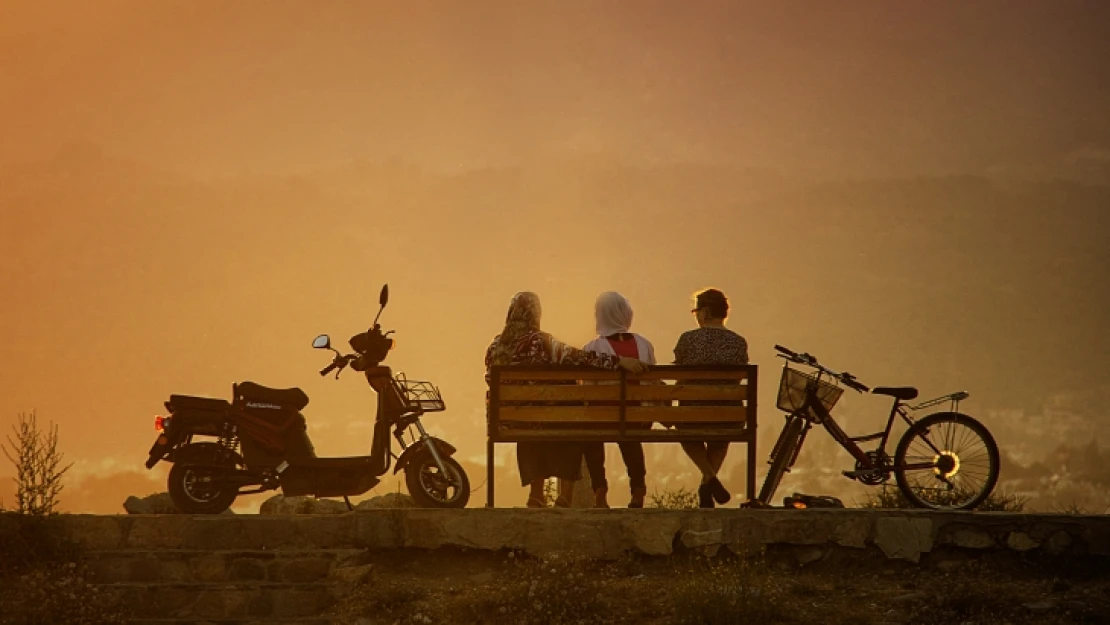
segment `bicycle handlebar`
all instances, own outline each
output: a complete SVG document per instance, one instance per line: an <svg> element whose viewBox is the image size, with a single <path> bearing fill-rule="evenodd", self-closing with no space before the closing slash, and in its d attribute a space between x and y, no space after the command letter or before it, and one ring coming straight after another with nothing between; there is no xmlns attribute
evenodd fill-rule
<svg viewBox="0 0 1110 625"><path fill-rule="evenodd" d="M820 364L816 358L807 353L798 353L783 346L775 344L775 349L780 352L780 356L795 363L802 364L813 367L838 380L846 386L864 394L870 391L869 387L861 383L851 374L847 372L840 373Z"/></svg>

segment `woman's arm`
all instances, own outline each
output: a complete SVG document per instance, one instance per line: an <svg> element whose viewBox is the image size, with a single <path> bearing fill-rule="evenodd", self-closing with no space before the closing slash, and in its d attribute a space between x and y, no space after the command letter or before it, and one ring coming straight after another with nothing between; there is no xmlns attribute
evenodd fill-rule
<svg viewBox="0 0 1110 625"><path fill-rule="evenodd" d="M561 364L584 365L607 369L618 369L620 360L617 356L591 351L580 350L557 340L546 334L547 339L546 344L549 360L553 364Z"/></svg>

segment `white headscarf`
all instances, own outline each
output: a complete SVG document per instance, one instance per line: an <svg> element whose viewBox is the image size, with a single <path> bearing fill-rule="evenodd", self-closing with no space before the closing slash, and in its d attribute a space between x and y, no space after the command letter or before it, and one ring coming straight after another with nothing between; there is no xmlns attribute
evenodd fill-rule
<svg viewBox="0 0 1110 625"><path fill-rule="evenodd" d="M629 333L633 318L633 310L626 298L614 291L600 293L595 304L596 331L599 336L604 337L620 333Z"/></svg>

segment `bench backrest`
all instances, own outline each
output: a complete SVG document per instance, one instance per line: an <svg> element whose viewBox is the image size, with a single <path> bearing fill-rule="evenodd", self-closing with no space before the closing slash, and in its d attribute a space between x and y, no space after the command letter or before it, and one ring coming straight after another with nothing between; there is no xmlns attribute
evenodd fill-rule
<svg viewBox="0 0 1110 625"><path fill-rule="evenodd" d="M491 370L488 419L491 427L511 427L515 424L532 428L580 423L645 424L656 422L672 424L685 423L718 424L722 427L740 427L742 423L755 423L757 365L711 366L661 365L639 375L574 366L552 365L493 366Z"/></svg>

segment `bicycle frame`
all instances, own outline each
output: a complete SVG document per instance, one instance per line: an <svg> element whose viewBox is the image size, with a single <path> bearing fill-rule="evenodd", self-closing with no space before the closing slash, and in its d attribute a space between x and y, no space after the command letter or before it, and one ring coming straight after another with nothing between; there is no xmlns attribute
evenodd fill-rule
<svg viewBox="0 0 1110 625"><path fill-rule="evenodd" d="M794 451L793 458L786 464L787 469L793 466L807 434L813 423L821 424L832 438L858 462L860 472L925 469L933 468L935 463L915 463L896 466L892 465L886 466L876 463L887 457L885 448L890 438L896 416L900 416L907 425L911 427L916 423L907 410L915 410L936 405L948 400L953 401L953 410L957 409L959 400L966 398L967 394L962 392L936 398L914 406L907 406L899 399L895 397L884 429L876 433L854 437L849 436L840 426L818 398L816 393L818 386L815 382L807 387L805 400L801 408L789 414L788 418L803 418L806 423ZM865 452L857 443L870 441L880 439L877 454ZM818 368L815 381L819 382L823 376L836 379ZM939 456L941 452L930 440L924 440Z"/></svg>

